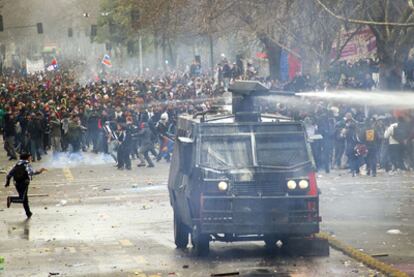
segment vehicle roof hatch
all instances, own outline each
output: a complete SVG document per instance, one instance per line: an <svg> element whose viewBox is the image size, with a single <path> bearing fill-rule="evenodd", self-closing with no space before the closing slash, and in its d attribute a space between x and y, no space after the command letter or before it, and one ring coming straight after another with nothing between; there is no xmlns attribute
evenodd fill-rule
<svg viewBox="0 0 414 277"><path fill-rule="evenodd" d="M229 90L232 94L232 111L234 115L237 122L260 122L260 114L258 110L255 110L254 103L255 98L260 96L264 96L269 95L269 89L267 88L261 83L257 81L237 81L229 87Z"/></svg>

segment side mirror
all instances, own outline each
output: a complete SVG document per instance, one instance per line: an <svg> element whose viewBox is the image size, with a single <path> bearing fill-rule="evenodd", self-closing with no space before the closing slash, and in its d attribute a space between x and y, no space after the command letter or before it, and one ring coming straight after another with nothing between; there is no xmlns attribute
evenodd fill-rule
<svg viewBox="0 0 414 277"><path fill-rule="evenodd" d="M190 174L192 170L192 152L193 140L185 137L179 137L178 139L179 155L179 160L180 172L181 172L186 175L190 175Z"/></svg>

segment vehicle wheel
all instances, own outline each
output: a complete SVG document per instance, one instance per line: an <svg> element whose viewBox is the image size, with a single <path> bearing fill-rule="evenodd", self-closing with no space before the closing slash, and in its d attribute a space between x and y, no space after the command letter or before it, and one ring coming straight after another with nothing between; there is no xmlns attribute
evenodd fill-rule
<svg viewBox="0 0 414 277"><path fill-rule="evenodd" d="M197 256L207 256L209 253L209 248L210 236L207 234L199 234L197 230L193 230L192 235L192 241L194 252L195 252Z"/></svg>
<svg viewBox="0 0 414 277"><path fill-rule="evenodd" d="M187 247L189 240L189 234L188 229L181 221L174 211L174 238L176 247L180 249L184 249Z"/></svg>

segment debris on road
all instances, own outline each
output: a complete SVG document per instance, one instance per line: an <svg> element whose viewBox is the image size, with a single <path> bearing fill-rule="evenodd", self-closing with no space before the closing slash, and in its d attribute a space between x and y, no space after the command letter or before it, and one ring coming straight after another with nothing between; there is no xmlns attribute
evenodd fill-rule
<svg viewBox="0 0 414 277"><path fill-rule="evenodd" d="M221 273L213 274L209 275L212 277L225 276L233 276L240 275L240 272L229 272L227 273Z"/></svg>
<svg viewBox="0 0 414 277"><path fill-rule="evenodd" d="M370 256L375 257L387 257L390 255L386 253L379 253L377 254L373 254Z"/></svg>
<svg viewBox="0 0 414 277"><path fill-rule="evenodd" d="M56 205L57 207L64 206L67 204L67 200L63 200L65 199L62 200Z"/></svg>
<svg viewBox="0 0 414 277"><path fill-rule="evenodd" d="M152 209L152 206L150 205L143 205L141 209L141 210L145 210Z"/></svg>
<svg viewBox="0 0 414 277"><path fill-rule="evenodd" d="M401 235L402 233L400 230L396 229L391 229L387 231L387 234L396 235Z"/></svg>
<svg viewBox="0 0 414 277"><path fill-rule="evenodd" d="M28 197L49 197L49 194L28 194Z"/></svg>

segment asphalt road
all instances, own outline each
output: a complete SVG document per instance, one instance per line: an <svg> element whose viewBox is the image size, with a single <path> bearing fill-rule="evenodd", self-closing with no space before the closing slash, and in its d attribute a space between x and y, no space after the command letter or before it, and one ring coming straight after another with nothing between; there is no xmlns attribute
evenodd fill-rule
<svg viewBox="0 0 414 277"><path fill-rule="evenodd" d="M172 210L169 204L167 187L168 164L164 162L157 163L155 168L135 168L131 171L118 171L106 157L88 154L81 159L75 157L71 159L63 158L57 162L46 161L34 164L34 167L48 166L50 170L33 181L30 190L30 202L34 216L26 221L23 208L15 203L10 209L6 209L6 196L14 193L13 189L0 188L0 256L5 257L5 268L0 276L187 276L208 276L212 274L237 272L242 276L382 276L333 249L329 257L314 258L304 257L295 258L268 254L261 242L248 242L228 244L213 242L210 255L205 258L196 258L190 247L185 251L176 250L173 240ZM352 178L344 171L336 171L329 175L323 174L318 179L322 194L321 199L322 229L333 234L339 239L369 254L386 254L380 260L393 264L401 270L414 274L414 216L412 212L414 205L414 191L413 174L390 176L382 172L375 178L364 176ZM7 169L13 165L1 153L0 165ZM394 234L386 233L395 228Z"/></svg>

